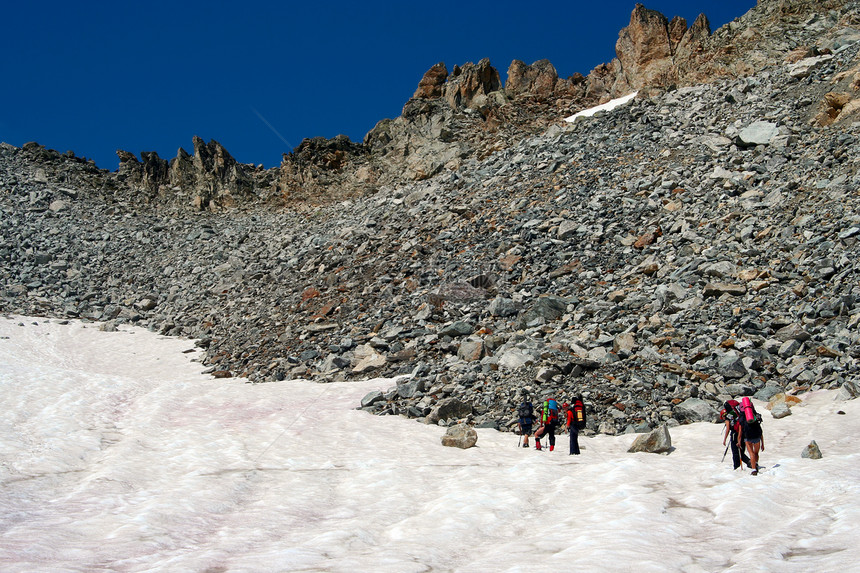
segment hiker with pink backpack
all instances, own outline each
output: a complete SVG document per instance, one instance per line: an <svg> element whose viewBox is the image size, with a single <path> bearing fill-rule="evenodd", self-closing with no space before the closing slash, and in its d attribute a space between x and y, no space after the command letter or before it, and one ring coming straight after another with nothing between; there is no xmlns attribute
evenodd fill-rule
<svg viewBox="0 0 860 573"><path fill-rule="evenodd" d="M762 419L760 414L757 413L749 397L743 397L740 403L740 411L741 429L738 435L738 447L742 448L745 443L750 461L749 465L752 469L751 475L758 475L758 467L759 453L764 451L765 447L761 423Z"/></svg>
<svg viewBox="0 0 860 573"><path fill-rule="evenodd" d="M720 413L720 419L724 421L725 427L723 438L723 445L727 445L726 452L730 448L732 452L733 467L736 471L743 463L752 468L750 460L745 451L738 443L738 437L741 431L741 419L740 402L733 399L724 402L724 406ZM725 451L723 458L725 460Z"/></svg>

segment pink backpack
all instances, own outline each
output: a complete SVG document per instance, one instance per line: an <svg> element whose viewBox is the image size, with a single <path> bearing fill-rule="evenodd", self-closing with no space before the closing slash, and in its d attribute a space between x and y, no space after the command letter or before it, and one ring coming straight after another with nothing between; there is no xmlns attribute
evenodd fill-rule
<svg viewBox="0 0 860 573"><path fill-rule="evenodd" d="M746 396L741 399L740 408L743 414L746 423L761 423L761 417L756 411L749 397Z"/></svg>

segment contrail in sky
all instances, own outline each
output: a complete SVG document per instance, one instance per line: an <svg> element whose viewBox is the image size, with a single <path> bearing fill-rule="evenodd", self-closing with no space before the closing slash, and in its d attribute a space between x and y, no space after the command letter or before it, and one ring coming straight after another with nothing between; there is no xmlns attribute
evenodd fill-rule
<svg viewBox="0 0 860 573"><path fill-rule="evenodd" d="M252 111L256 114L259 119L288 146L291 151L295 147L281 135L252 105L251 107Z"/></svg>

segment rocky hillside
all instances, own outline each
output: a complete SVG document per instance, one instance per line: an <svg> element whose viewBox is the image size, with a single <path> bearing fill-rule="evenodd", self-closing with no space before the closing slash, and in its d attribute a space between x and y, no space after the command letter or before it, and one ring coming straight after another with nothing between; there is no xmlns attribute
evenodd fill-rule
<svg viewBox="0 0 860 573"><path fill-rule="evenodd" d="M644 431L661 423L711 419L725 397L756 394L759 398L815 387L838 387L856 395L860 378L860 269L858 263L860 228L860 128L856 113L860 84L860 8L848 2L763 1L747 15L712 34L701 16L692 27L637 6L616 47L619 58L585 76L559 80L550 63L512 64L505 87L487 61L448 70L442 63L427 72L400 118L382 121L360 145L345 138L305 140L275 171L239 164L218 144L195 139L193 154L181 150L173 161L121 152L118 172L99 171L92 163L33 144L0 147L0 311L136 324L167 334L195 337L206 350L205 368L215 376L244 376L254 383L303 377L324 381L408 374L392 391L367 396L360 406L376 414L401 414L442 425L464 417L476 424L509 429L523 389L563 396L582 390L590 407L593 431ZM562 117L636 87L641 95L626 106L569 124Z"/></svg>

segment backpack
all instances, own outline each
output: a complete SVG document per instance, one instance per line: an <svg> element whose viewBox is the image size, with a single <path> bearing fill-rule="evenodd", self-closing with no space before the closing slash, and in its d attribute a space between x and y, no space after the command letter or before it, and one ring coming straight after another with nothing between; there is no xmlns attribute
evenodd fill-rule
<svg viewBox="0 0 860 573"><path fill-rule="evenodd" d="M542 419L545 424L557 423L558 419L558 405L556 400L552 399L549 399L544 402L543 409L543 417Z"/></svg>
<svg viewBox="0 0 860 573"><path fill-rule="evenodd" d="M521 424L531 424L533 417L533 407L532 403L527 401L520 404L518 408L518 412L519 420Z"/></svg>
<svg viewBox="0 0 860 573"><path fill-rule="evenodd" d="M741 401L740 409L743 414L745 423L749 424L756 423L760 424L762 420L761 415L757 413L749 397L744 396Z"/></svg>
<svg viewBox="0 0 860 573"><path fill-rule="evenodd" d="M584 429L586 426L586 412L584 403L581 397L578 397L574 399L572 410L573 414L572 424L578 429Z"/></svg>
<svg viewBox="0 0 860 573"><path fill-rule="evenodd" d="M725 419L726 419L730 422L732 431L736 433L740 431L740 426L741 422L740 418L741 414L740 409L740 403L735 400L729 400L724 403L723 411Z"/></svg>

